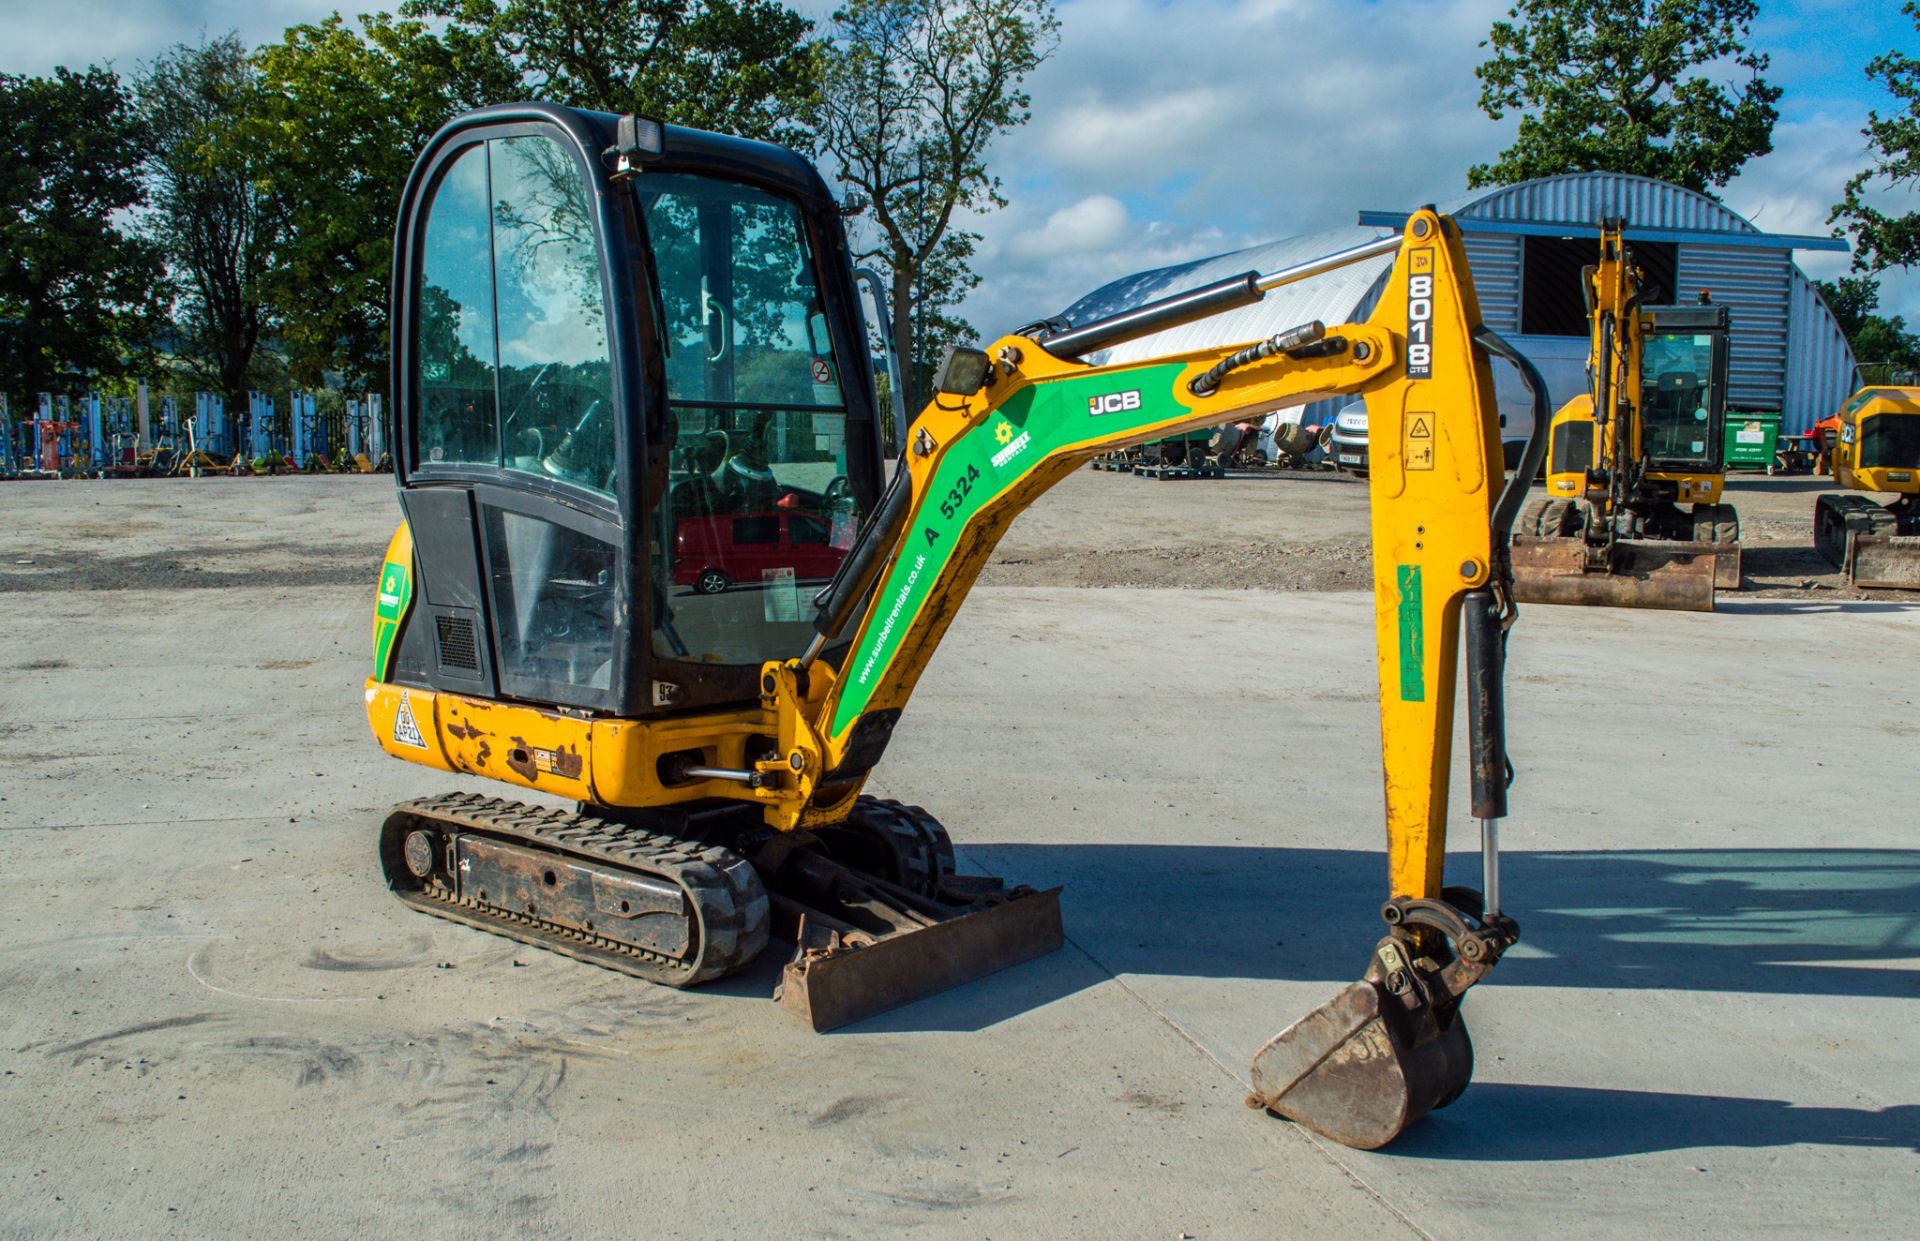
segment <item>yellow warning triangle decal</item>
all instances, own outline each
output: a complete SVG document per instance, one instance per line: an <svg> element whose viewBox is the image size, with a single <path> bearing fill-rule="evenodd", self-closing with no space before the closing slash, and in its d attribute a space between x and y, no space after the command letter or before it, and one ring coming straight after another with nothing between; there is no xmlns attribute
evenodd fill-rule
<svg viewBox="0 0 1920 1241"><path fill-rule="evenodd" d="M1431 429L1424 415L1415 415L1412 427L1408 434L1410 439L1431 438Z"/></svg>

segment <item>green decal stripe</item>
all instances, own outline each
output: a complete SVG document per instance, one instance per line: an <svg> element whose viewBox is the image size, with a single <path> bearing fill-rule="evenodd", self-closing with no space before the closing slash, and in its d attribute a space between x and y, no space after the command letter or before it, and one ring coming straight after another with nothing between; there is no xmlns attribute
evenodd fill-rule
<svg viewBox="0 0 1920 1241"><path fill-rule="evenodd" d="M374 675L377 680L387 681L392 658L393 646L400 624L409 609L413 592L412 573L409 565L388 561L383 564L376 602L374 645Z"/></svg>
<svg viewBox="0 0 1920 1241"><path fill-rule="evenodd" d="M1399 665L1400 697L1403 702L1425 702L1424 665L1424 616L1422 602L1422 571L1420 566L1403 564L1396 567L1398 602Z"/></svg>
<svg viewBox="0 0 1920 1241"><path fill-rule="evenodd" d="M950 447L942 458L924 502L875 596L877 609L853 649L835 702L830 731L840 736L864 710L953 555L959 530L1050 455L1124 432L1178 418L1186 409L1170 398L1184 364L1169 364L1119 373L1055 380L1025 388L989 417L985 424ZM1099 415L1090 414L1091 400L1135 392L1141 399L1137 406Z"/></svg>

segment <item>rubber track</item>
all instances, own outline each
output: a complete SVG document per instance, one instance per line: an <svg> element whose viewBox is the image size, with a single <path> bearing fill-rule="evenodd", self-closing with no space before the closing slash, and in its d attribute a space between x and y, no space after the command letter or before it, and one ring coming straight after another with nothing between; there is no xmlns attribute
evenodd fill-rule
<svg viewBox="0 0 1920 1241"><path fill-rule="evenodd" d="M952 842L944 827L921 807L908 805L896 800L862 796L850 816L891 837L906 869L901 881L903 885L924 895L934 895L955 870L955 857Z"/></svg>
<svg viewBox="0 0 1920 1241"><path fill-rule="evenodd" d="M467 793L453 793L402 803L392 809L383 828L382 857L397 857L397 842L385 838L411 829L398 820L408 817L674 883L688 896L695 912L691 956L684 960L469 898L456 898L446 889L393 886L396 895L414 908L608 968L674 987L690 987L737 971L758 956L768 941L769 901L758 875L746 859L728 849L581 814Z"/></svg>

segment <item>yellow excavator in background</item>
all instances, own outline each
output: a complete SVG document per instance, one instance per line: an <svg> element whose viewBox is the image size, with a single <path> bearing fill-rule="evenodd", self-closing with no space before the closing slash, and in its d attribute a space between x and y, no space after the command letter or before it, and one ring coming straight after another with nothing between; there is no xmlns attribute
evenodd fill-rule
<svg viewBox="0 0 1920 1241"><path fill-rule="evenodd" d="M382 565L365 707L378 744L397 758L564 798L576 811L466 793L399 805L378 834L388 884L411 907L675 987L740 970L776 936L793 941L779 1002L818 1029L829 1029L1053 950L1063 941L1058 894L957 874L948 831L923 809L862 795L921 674L1009 522L1044 491L1099 453L1345 393L1365 396L1373 433L1371 500L1386 811L1386 927L1359 981L1258 1049L1251 1101L1353 1146L1378 1147L1468 1086L1472 1060L1460 999L1519 937L1498 901L1497 826L1507 807L1501 671L1512 620L1506 538L1526 485L1503 482L1489 354L1519 367L1538 407L1523 480L1545 456L1544 386L1528 364L1481 324L1457 227L1427 208L1399 234L1279 273L1250 272L1107 319L949 351L890 480L840 210L812 165L785 149L645 121L534 104L491 107L450 122L422 152L400 204L392 306L395 475L404 517ZM1396 259L1387 290L1366 323L1303 325L1271 339L1099 368L1081 359L1120 342L1260 300L1267 290L1382 254ZM1473 815L1481 824L1484 892L1443 885L1457 656L1465 634Z"/></svg>
<svg viewBox="0 0 1920 1241"><path fill-rule="evenodd" d="M1546 497L1526 506L1514 535L1512 552L1516 598L1522 602L1712 610L1715 590L1738 590L1741 576L1738 516L1720 500L1724 482L1724 429L1729 347L1729 315L1724 305L1643 306L1642 276L1623 237L1625 220L1611 217L1601 222L1599 262L1582 272L1591 334L1588 373L1592 391L1574 398L1554 414L1549 438Z"/></svg>
<svg viewBox="0 0 1920 1241"><path fill-rule="evenodd" d="M1857 493L1895 493L1895 501L1882 505L1866 494L1826 494L1816 500L1815 535L1817 548L1858 587L1920 589L1920 442L1920 387L1874 386L1856 392L1838 414L1840 422L1831 452L1831 471L1836 484Z"/></svg>

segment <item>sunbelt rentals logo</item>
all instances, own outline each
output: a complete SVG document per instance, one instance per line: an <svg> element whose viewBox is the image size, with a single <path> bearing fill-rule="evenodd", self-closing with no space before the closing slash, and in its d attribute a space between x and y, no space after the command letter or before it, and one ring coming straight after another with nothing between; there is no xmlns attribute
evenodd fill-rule
<svg viewBox="0 0 1920 1241"><path fill-rule="evenodd" d="M992 465L997 468L1003 467L1021 453L1030 444L1030 434L1023 430L1016 434L1014 426L1003 419L995 428L995 438L1002 446L991 458Z"/></svg>

